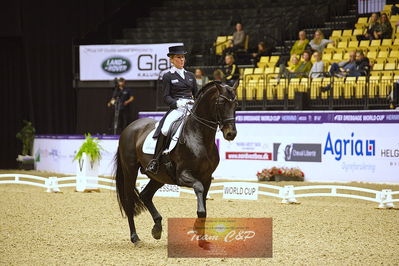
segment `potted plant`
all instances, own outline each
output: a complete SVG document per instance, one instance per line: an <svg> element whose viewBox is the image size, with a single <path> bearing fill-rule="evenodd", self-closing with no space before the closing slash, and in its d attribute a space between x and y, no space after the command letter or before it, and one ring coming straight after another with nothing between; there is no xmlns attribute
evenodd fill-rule
<svg viewBox="0 0 399 266"><path fill-rule="evenodd" d="M31 122L24 120L23 121L24 125L20 131L16 134L16 138L20 139L22 142L22 154L18 155L17 160L19 163L19 167L20 169L29 170L33 170L34 168L34 157L31 155L32 153L33 144L35 132L35 128L33 127Z"/></svg>
<svg viewBox="0 0 399 266"><path fill-rule="evenodd" d="M73 160L77 162L76 190L80 192L98 190L98 181L95 179L98 178L98 169L99 163L101 159L101 151L103 150L99 143L98 138L94 138L89 134L85 134L85 140L80 147L75 156Z"/></svg>
<svg viewBox="0 0 399 266"><path fill-rule="evenodd" d="M259 181L304 181L304 173L298 168L291 168L283 167L279 168L277 167L273 167L269 169L263 169L262 171L258 172L257 173L257 177Z"/></svg>

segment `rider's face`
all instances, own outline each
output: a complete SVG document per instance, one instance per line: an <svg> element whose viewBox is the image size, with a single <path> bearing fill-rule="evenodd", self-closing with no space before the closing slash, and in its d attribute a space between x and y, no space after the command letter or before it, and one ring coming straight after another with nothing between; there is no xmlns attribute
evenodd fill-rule
<svg viewBox="0 0 399 266"><path fill-rule="evenodd" d="M184 67L185 61L185 55L174 55L171 59L172 64L177 68L181 69L182 68Z"/></svg>

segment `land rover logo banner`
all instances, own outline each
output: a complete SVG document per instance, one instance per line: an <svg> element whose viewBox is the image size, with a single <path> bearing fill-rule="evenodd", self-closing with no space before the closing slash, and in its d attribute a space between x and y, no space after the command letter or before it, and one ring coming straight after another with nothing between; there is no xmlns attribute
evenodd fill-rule
<svg viewBox="0 0 399 266"><path fill-rule="evenodd" d="M83 45L79 47L80 77L80 81L108 80L112 80L116 77L123 77L128 80L158 80L160 72L171 67L170 62L167 56L169 46L184 45L181 43L164 43L162 44L148 44L126 45Z"/></svg>

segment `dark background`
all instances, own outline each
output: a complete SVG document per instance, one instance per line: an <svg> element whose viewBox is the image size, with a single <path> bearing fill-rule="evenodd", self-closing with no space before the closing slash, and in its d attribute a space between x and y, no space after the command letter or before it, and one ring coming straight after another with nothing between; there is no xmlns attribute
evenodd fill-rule
<svg viewBox="0 0 399 266"><path fill-rule="evenodd" d="M37 134L51 134L104 133L104 129L109 128L112 117L112 111L106 108L106 103L112 94L113 84L86 84L84 88L78 84L73 83L74 78L73 69L73 46L81 44L100 44L109 43L109 40L122 34L115 29L120 29L120 25L132 26L135 22L135 15L142 15L146 5L153 4L151 0L146 2L115 0L111 1L99 0L40 1L16 0L7 0L0 3L0 74L1 94L0 119L2 128L0 132L0 168L16 168L16 158L21 150L21 143L15 136L22 126L22 119L32 121ZM134 118L139 110L155 110L155 91L154 82L145 84L127 84L134 87L134 93L136 97L135 105L131 111Z"/></svg>

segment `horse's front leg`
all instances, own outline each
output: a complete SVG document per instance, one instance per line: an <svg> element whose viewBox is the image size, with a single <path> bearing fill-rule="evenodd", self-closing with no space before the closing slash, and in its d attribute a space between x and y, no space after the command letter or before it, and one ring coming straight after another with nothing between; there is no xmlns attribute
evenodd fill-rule
<svg viewBox="0 0 399 266"><path fill-rule="evenodd" d="M179 185L193 188L197 198L197 214L198 218L205 218L206 216L206 211L204 199L205 199L204 194L205 191L204 186L198 179L194 178L192 174L187 170L183 170L179 176Z"/></svg>

